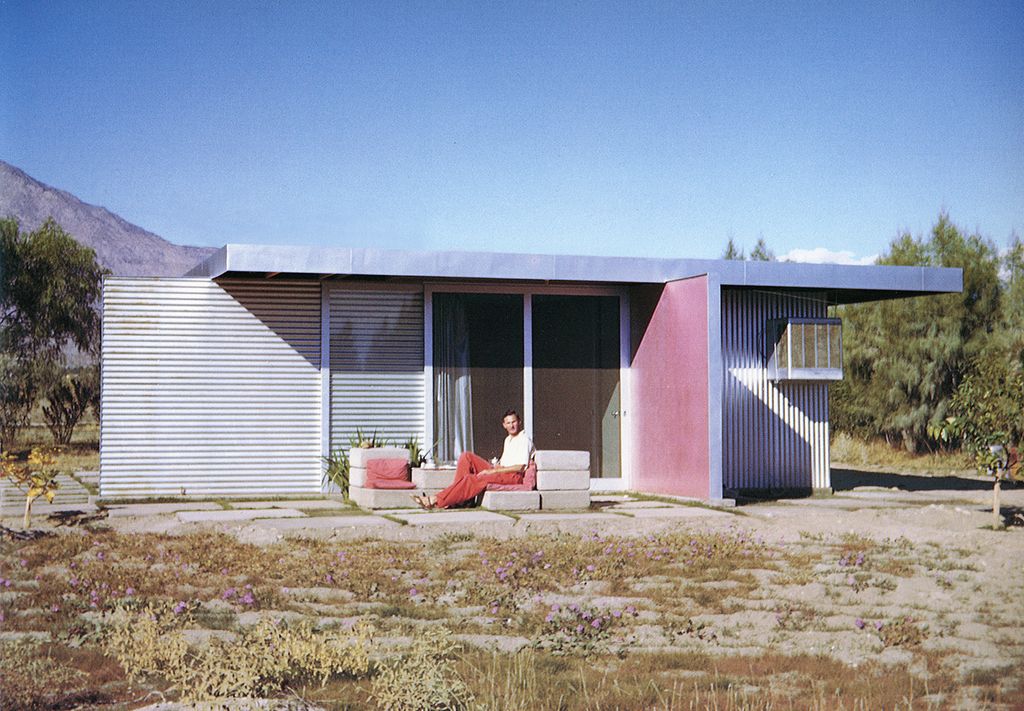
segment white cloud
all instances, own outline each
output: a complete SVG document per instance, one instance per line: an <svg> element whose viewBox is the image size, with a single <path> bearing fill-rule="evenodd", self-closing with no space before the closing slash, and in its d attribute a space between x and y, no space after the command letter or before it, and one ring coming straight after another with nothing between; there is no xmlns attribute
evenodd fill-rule
<svg viewBox="0 0 1024 711"><path fill-rule="evenodd" d="M793 249L777 258L781 261L808 263L825 263L851 265L869 265L874 263L878 256L877 254L864 257L856 257L852 251L847 250L835 251L820 246L813 249Z"/></svg>

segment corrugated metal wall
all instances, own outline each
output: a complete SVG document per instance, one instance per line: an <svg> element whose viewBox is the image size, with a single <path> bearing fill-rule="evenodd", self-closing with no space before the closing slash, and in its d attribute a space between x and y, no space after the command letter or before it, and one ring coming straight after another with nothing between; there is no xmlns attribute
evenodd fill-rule
<svg viewBox="0 0 1024 711"><path fill-rule="evenodd" d="M359 289L343 285L329 288L331 449L347 449L358 428L366 435L373 433L401 444L411 436L416 436L424 445L425 413L423 287L404 289Z"/></svg>
<svg viewBox="0 0 1024 711"><path fill-rule="evenodd" d="M101 458L101 496L181 495L238 495L315 493L321 490L320 284L306 281L109 278L104 286Z"/></svg>
<svg viewBox="0 0 1024 711"><path fill-rule="evenodd" d="M769 319L787 317L827 317L827 306L821 294L788 295L754 290L722 289L722 346L724 362L723 441L723 486L728 489L787 488L826 488L830 486L829 464L828 387L826 382L769 382L765 368L765 328Z"/></svg>

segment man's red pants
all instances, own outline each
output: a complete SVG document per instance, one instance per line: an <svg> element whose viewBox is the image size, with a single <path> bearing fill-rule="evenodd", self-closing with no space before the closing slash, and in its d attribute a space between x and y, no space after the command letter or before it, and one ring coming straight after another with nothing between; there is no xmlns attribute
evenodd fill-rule
<svg viewBox="0 0 1024 711"><path fill-rule="evenodd" d="M495 466L481 457L471 452L465 452L460 457L457 464L455 480L451 485L437 494L436 499L438 508L447 508L471 500L485 491L488 484L521 484L523 479L523 472L506 472L487 474L478 474Z"/></svg>

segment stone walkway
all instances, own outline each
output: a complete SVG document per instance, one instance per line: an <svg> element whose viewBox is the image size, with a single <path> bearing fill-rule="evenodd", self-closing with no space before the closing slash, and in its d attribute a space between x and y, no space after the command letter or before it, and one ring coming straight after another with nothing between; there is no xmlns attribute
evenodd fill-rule
<svg viewBox="0 0 1024 711"><path fill-rule="evenodd" d="M151 531L178 534L201 529L225 531L256 543L291 537L336 538L380 537L405 538L469 532L484 535L514 535L528 530L556 530L633 523L644 525L645 521L662 521L668 524L683 519L732 518L730 509L715 509L687 502L655 501L618 494L594 494L590 511L503 512L478 509L426 511L407 509L367 511L331 498L254 501L185 501L169 503L113 503L102 506L107 515L104 524L123 532ZM67 496L65 502L37 503L33 508L33 526L46 527L48 514L71 510L94 514L101 508L82 497ZM21 509L12 507L1 512L4 525L18 527Z"/></svg>

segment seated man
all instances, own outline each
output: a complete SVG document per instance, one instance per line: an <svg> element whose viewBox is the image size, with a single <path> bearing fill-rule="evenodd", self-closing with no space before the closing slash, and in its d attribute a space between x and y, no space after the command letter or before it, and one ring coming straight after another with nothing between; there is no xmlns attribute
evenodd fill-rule
<svg viewBox="0 0 1024 711"><path fill-rule="evenodd" d="M522 429L522 422L517 412L511 408L503 416L502 424L507 433L501 458L496 462L496 466L472 452L465 452L459 457L454 483L434 496L413 496L414 501L422 508L448 508L473 499L487 489L487 484L522 484L524 471L531 461L534 451L532 443Z"/></svg>

